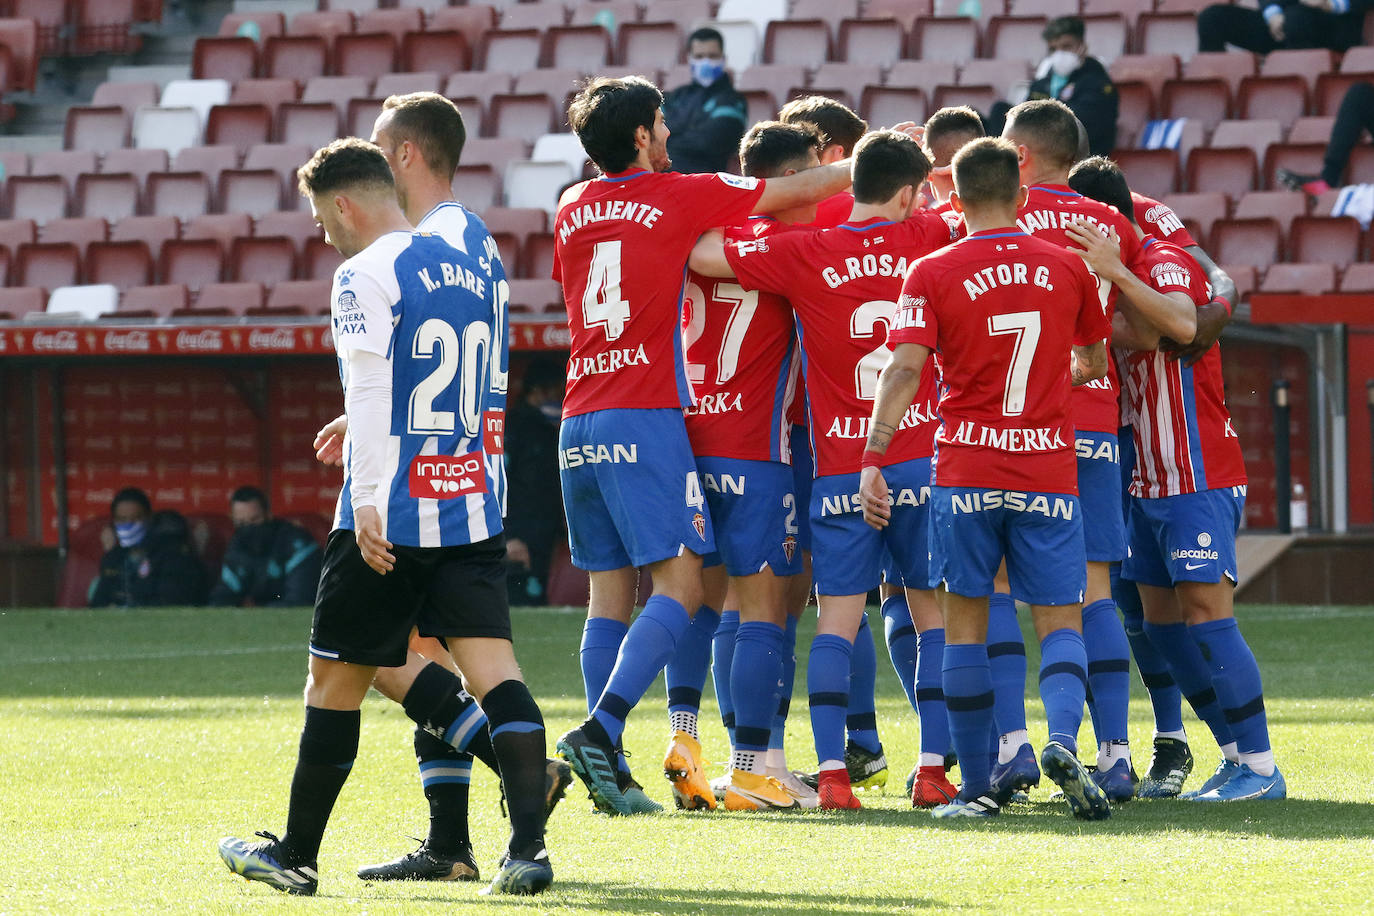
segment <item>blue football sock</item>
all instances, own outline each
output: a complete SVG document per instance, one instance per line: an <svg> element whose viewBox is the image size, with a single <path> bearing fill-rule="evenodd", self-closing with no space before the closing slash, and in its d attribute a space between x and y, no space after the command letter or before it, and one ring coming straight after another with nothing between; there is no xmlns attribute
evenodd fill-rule
<svg viewBox="0 0 1374 916"><path fill-rule="evenodd" d="M1082 613L1083 639L1087 655L1088 686L1094 700L1092 708L1096 710L1093 723L1098 745L1108 742L1128 740L1127 726L1130 688L1129 667L1129 645L1114 603L1111 599L1103 599L1085 606Z"/></svg>
<svg viewBox="0 0 1374 916"><path fill-rule="evenodd" d="M893 668L913 710L918 710L916 691L917 636L904 595L898 594L889 597L883 601L881 611L884 622L884 636Z"/></svg>
<svg viewBox="0 0 1374 916"><path fill-rule="evenodd" d="M850 689L852 644L838 635L823 634L815 637L810 650L807 673L807 684L814 743L819 762L844 759L845 745L845 718Z"/></svg>
<svg viewBox="0 0 1374 916"><path fill-rule="evenodd" d="M735 723L736 717L732 694L731 675L737 630L740 625L739 611L728 610L721 613L712 644L712 669L714 685L722 722L728 733L731 746L735 744Z"/></svg>
<svg viewBox="0 0 1374 916"><path fill-rule="evenodd" d="M1234 618L1225 618L1188 627L1212 670L1213 684L1240 754L1262 753L1271 750L1260 672L1252 651L1244 639Z"/></svg>
<svg viewBox="0 0 1374 916"><path fill-rule="evenodd" d="M630 626L605 689L593 712L593 716L604 729L612 744L618 743L630 711L641 698L676 651L678 641L692 622L683 606L668 596L656 594L650 597L639 615Z"/></svg>
<svg viewBox="0 0 1374 916"><path fill-rule="evenodd" d="M1000 734L1026 729L1025 688L1027 669L1024 641L1017 617L1015 603L1010 594L994 593L989 598L989 614L987 647L994 694L994 713L996 733Z"/></svg>
<svg viewBox="0 0 1374 916"><path fill-rule="evenodd" d="M1210 729L1218 745L1222 747L1234 742L1232 731L1227 722L1213 684L1212 672L1201 652L1195 639L1185 623L1157 624L1146 621L1144 625L1145 634L1167 662L1171 673L1182 694L1196 714Z"/></svg>
<svg viewBox="0 0 1374 916"><path fill-rule="evenodd" d="M700 710L701 696L709 669L713 637L721 615L703 604L698 609L689 626L679 639L676 652L666 665L664 673L668 697L668 707L673 731L686 731L696 737L696 719Z"/></svg>
<svg viewBox="0 0 1374 916"><path fill-rule="evenodd" d="M1143 609L1135 583L1119 578L1120 563L1112 565L1112 594L1123 615L1123 627L1143 685L1149 697L1153 713L1155 732L1161 734L1184 732L1181 710L1182 695L1170 672L1167 662L1145 633Z"/></svg>
<svg viewBox="0 0 1374 916"><path fill-rule="evenodd" d="M914 689L916 709L920 726L919 749L922 754L937 754L943 758L950 750L950 728L944 693L942 672L945 647L945 629L933 628L916 635L917 649Z"/></svg>
<svg viewBox="0 0 1374 916"><path fill-rule="evenodd" d="M990 786L990 758L987 751L993 726L993 687L986 645L976 644L945 645L942 663L942 684L948 709L949 731L954 749L959 759L962 780L961 797L969 799L988 793Z"/></svg>
<svg viewBox="0 0 1374 916"><path fill-rule="evenodd" d="M780 649L782 644L782 629L775 624L758 621L740 623L736 637L731 685L733 690L736 715L735 740L733 747L737 750L767 752L771 735L773 718L776 712L777 684L781 676L782 662Z"/></svg>
<svg viewBox="0 0 1374 916"><path fill-rule="evenodd" d="M781 649L782 671L778 700L778 709L773 722L772 736L770 740L770 750L784 748L785 727L794 691L794 684L796 668L796 639L799 618L788 615L784 624Z"/></svg>
<svg viewBox="0 0 1374 916"><path fill-rule="evenodd" d="M592 711L604 690L615 664L618 652L628 630L628 625L615 619L599 617L589 617L585 622L580 651L580 658L588 713Z"/></svg>
<svg viewBox="0 0 1374 916"><path fill-rule="evenodd" d="M1087 660L1082 634L1074 629L1063 628L1049 633L1041 642L1040 689L1049 731L1049 740L1058 742L1073 752L1077 752L1077 737L1086 698Z"/></svg>
<svg viewBox="0 0 1374 916"><path fill-rule="evenodd" d="M875 754L881 747L877 729L875 706L876 672L876 653L874 640L866 610L860 620L851 657L849 696L846 720L848 740Z"/></svg>

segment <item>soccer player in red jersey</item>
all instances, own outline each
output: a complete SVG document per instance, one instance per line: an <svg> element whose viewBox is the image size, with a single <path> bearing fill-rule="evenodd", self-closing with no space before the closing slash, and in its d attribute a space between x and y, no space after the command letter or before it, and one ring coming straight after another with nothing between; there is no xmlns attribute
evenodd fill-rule
<svg viewBox="0 0 1374 916"><path fill-rule="evenodd" d="M569 317L571 354L560 439L560 471L573 563L590 572L591 598L581 654L590 718L560 738L557 747L589 789L598 808L609 813L630 814L628 768L620 768L616 750L626 717L675 651L701 601L701 556L715 549L711 526L681 411L693 404L679 333L687 257L702 231L741 222L749 215L818 201L848 185L847 165L822 167L767 182L732 175L671 174L659 90L640 77L590 80L569 106L569 122L601 176L574 186L564 193L555 221L555 278L561 281ZM632 626L628 624L636 600L637 566L651 570L655 591Z"/></svg>
<svg viewBox="0 0 1374 916"><path fill-rule="evenodd" d="M850 158L858 141L868 130L868 123L847 106L826 96L813 95L792 100L779 110L779 121L789 124L811 124L821 133L823 145L820 154L820 162L827 165ZM848 220L855 197L849 190L843 190L820 202L811 225L816 228L829 228Z"/></svg>
<svg viewBox="0 0 1374 916"><path fill-rule="evenodd" d="M1146 631L1169 662L1181 689L1191 697L1213 690L1221 708L1199 709L1223 747L1223 762L1203 787L1185 797L1200 801L1285 798L1286 786L1270 747L1259 668L1235 621L1232 603L1236 578L1235 537L1243 512L1247 480L1240 446L1225 404L1219 347L1212 347L1193 367L1171 359L1158 347L1160 322L1142 314L1150 299L1166 299L1182 310L1201 308L1211 300L1211 292L1198 265L1179 247L1147 236L1130 278L1111 244L1090 233L1075 233L1092 264L1120 283L1132 306L1129 329L1123 327L1114 339L1132 348L1125 358L1125 393L1137 452L1129 523L1131 554L1123 565L1123 577L1138 584L1144 606ZM1098 158L1079 163L1069 181L1092 196L1125 206L1129 191L1120 170L1109 160ZM1134 280L1147 289L1140 293L1125 285Z"/></svg>
<svg viewBox="0 0 1374 916"><path fill-rule="evenodd" d="M991 793L988 748L993 722L991 674L987 651L988 599L998 567L1005 557L1013 590L1029 602L1042 647L1040 685L1051 732L1041 762L1078 817L1101 820L1111 813L1104 795L1074 755L1085 695L1087 660L1081 630L1081 604L1086 575L1070 404L1072 387L1106 374L1108 323L1095 280L1079 259L1061 246L1026 234L1013 222L1027 192L1019 184L1015 148L1003 140L985 138L966 145L954 158L954 208L963 213L970 235L949 248L919 259L908 271L888 341L893 350L879 380L861 472L864 519L883 529L895 520L886 465L903 417L930 373L922 371L930 354L938 351L942 366L931 502L931 577L946 587L943 686L964 783L956 800L933 809L936 817L993 816L1000 810Z"/></svg>
<svg viewBox="0 0 1374 916"><path fill-rule="evenodd" d="M933 207L937 212L950 213L949 195L954 189L952 174L952 160L955 153L966 144L985 135L983 123L978 113L968 106L950 106L939 109L928 118L924 126L922 144L932 163L932 169L928 180L936 201Z"/></svg>
<svg viewBox="0 0 1374 916"><path fill-rule="evenodd" d="M719 236L706 236L693 252L692 267L705 274L736 277L743 288L787 294L799 322L816 476L810 505L814 571L820 606L819 635L811 647L808 680L813 732L820 764L819 791L822 807L857 808L844 758L851 657L867 591L878 584L883 547L889 548L908 589L928 591L925 507L933 427L933 381L910 411L892 457L899 523L881 534L864 527L857 499L857 468L878 369L888 353L884 341L906 267L918 257L949 243L949 227L938 214L915 210L918 191L930 167L915 140L894 131L878 131L861 140L854 154L855 206L849 221L833 229L787 233L767 239L767 246L742 241L725 246ZM854 729L850 729L851 742L876 739ZM940 624L932 605L933 620L916 622L923 628Z"/></svg>

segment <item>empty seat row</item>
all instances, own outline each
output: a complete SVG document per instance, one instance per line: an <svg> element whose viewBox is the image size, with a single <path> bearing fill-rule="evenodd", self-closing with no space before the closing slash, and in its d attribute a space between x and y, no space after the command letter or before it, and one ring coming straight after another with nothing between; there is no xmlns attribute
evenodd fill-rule
<svg viewBox="0 0 1374 916"><path fill-rule="evenodd" d="M1243 263L1221 264L1235 282L1239 298L1243 300L1256 293L1297 295L1337 293L1374 295L1374 264L1361 262L1351 264L1343 269L1328 263L1281 263L1262 268Z"/></svg>
<svg viewBox="0 0 1374 916"><path fill-rule="evenodd" d="M1303 174L1320 174L1326 145L1322 143L1299 144L1277 143L1267 147L1261 161L1250 147L1200 147L1190 151L1187 171L1177 149L1118 149L1114 155L1134 190L1155 198L1183 190L1181 178L1188 175L1188 189L1196 191L1223 191L1236 196L1248 190L1279 190L1282 186L1276 182L1276 172L1280 167ZM1374 182L1374 148L1363 146L1356 148L1346 174L1350 183Z"/></svg>
<svg viewBox="0 0 1374 916"><path fill-rule="evenodd" d="M85 55L101 53L128 54L136 52L141 46L141 39L133 26L137 22L159 21L162 15L162 0L12 0L3 6L5 15L32 22L35 35L34 52L38 56L61 55Z"/></svg>
<svg viewBox="0 0 1374 916"><path fill-rule="evenodd" d="M183 283L173 283L136 286L121 290L106 284L88 284L56 288L51 291L35 286L0 288L0 319L39 318L76 316L86 318L155 319L167 318L205 321L229 317L267 317L328 314L330 279L281 281L269 286L258 281L236 281L207 283L194 290Z"/></svg>
<svg viewBox="0 0 1374 916"><path fill-rule="evenodd" d="M1326 264L1340 269L1369 259L1370 237L1352 217L1296 216L1288 220L1287 229L1280 219L1265 214L1215 219L1203 238L1195 238L1217 263L1249 266L1261 270L1281 263ZM1195 233L1202 233L1202 225L1185 216L1185 221Z"/></svg>

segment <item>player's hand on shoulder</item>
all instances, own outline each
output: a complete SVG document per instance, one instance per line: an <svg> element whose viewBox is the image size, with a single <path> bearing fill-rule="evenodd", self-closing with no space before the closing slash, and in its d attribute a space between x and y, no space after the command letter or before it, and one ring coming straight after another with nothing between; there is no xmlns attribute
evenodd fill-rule
<svg viewBox="0 0 1374 916"><path fill-rule="evenodd" d="M319 430L314 439L313 446L316 451L316 457L321 463L331 466L343 466L343 442L347 427L347 420L346 415L340 415Z"/></svg>
<svg viewBox="0 0 1374 916"><path fill-rule="evenodd" d="M1077 218L1067 225L1066 231L1072 241L1081 247L1069 250L1077 254L1092 268L1100 274L1108 274L1121 266L1121 251L1120 238L1113 227L1105 227Z"/></svg>
<svg viewBox="0 0 1374 916"><path fill-rule="evenodd" d="M889 490L880 468L873 466L862 468L860 482L860 493L864 519L871 526L880 530L887 526L891 513Z"/></svg>
<svg viewBox="0 0 1374 916"><path fill-rule="evenodd" d="M382 523L378 511L373 506L360 506L354 511L355 533L360 552L367 565L383 576L394 568L395 558L390 552L392 545L384 536Z"/></svg>

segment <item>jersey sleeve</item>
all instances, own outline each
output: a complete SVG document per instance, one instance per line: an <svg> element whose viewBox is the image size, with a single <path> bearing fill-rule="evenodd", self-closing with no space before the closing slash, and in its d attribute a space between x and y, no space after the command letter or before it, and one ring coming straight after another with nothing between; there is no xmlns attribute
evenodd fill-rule
<svg viewBox="0 0 1374 916"><path fill-rule="evenodd" d="M725 245L725 256L741 286L747 290L758 290L786 295L796 280L798 264L802 263L800 241L801 233L787 233L754 240L729 241Z"/></svg>
<svg viewBox="0 0 1374 916"><path fill-rule="evenodd" d="M909 271L904 281L894 317L889 329L887 340L889 349L904 343L913 343L935 350L938 336L938 318L929 301L933 286L926 277L921 265L918 261Z"/></svg>
<svg viewBox="0 0 1374 916"><path fill-rule="evenodd" d="M1099 285L1095 276L1077 256L1072 256L1063 262L1071 273L1080 301L1074 336L1074 345L1089 346L1111 337L1110 308L1103 302L1099 292Z"/></svg>
<svg viewBox="0 0 1374 916"><path fill-rule="evenodd" d="M690 203L699 231L741 223L752 213L765 188L765 181L756 178L732 175L724 172L711 174L696 174L680 176L686 182L681 199Z"/></svg>
<svg viewBox="0 0 1374 916"><path fill-rule="evenodd" d="M399 300L399 293L394 280L389 285L368 264L349 261L339 267L335 274L331 298L333 333L337 353L344 354L351 351L365 351L384 357L389 355L393 326L392 306Z"/></svg>

